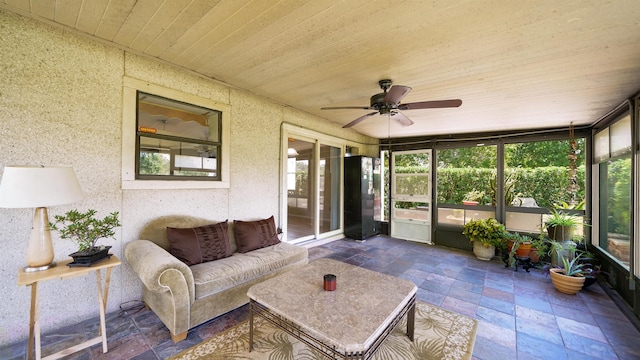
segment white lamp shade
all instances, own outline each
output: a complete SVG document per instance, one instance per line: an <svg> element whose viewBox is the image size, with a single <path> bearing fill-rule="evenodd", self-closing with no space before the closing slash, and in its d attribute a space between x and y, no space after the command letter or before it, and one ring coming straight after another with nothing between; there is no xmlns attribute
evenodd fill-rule
<svg viewBox="0 0 640 360"><path fill-rule="evenodd" d="M81 200L84 196L74 171L72 167L62 166L5 166L0 186L0 207L7 208L31 208L44 207L67 204Z"/></svg>
<svg viewBox="0 0 640 360"><path fill-rule="evenodd" d="M294 157L299 156L299 154L296 150L295 148L288 148L288 157Z"/></svg>

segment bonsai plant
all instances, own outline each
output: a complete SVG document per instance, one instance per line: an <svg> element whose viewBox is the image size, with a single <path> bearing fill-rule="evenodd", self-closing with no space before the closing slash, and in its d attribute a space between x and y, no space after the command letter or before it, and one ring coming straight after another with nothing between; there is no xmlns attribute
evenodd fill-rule
<svg viewBox="0 0 640 360"><path fill-rule="evenodd" d="M82 264L87 266L110 255L107 254L111 246L96 246L97 241L102 238L113 238L115 234L115 228L121 225L118 219L119 212L113 212L101 219L95 217L97 211L92 208L83 213L75 209L69 211L63 215L54 215L55 222L51 222L49 225L51 229L59 232L62 239L70 239L76 242L78 246L78 250L70 255L74 258L74 263L77 265Z"/></svg>
<svg viewBox="0 0 640 360"><path fill-rule="evenodd" d="M566 257L562 257L562 267L549 268L552 282L557 291L570 295L574 295L583 288L585 280L585 264L581 263L580 260L581 255L579 255L570 260Z"/></svg>
<svg viewBox="0 0 640 360"><path fill-rule="evenodd" d="M504 241L503 239L505 232L505 226L493 218L488 218L486 219L472 220L463 226L463 233L473 244L473 251L477 258L481 260L490 260L495 253L495 247L500 245L500 243Z"/></svg>

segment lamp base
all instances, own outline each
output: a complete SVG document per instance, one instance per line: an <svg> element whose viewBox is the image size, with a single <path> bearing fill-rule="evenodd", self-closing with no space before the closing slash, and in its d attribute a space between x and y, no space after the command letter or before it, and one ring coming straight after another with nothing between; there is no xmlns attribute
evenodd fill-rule
<svg viewBox="0 0 640 360"><path fill-rule="evenodd" d="M25 273L42 271L47 270L51 268L56 267L56 262L51 262L53 263L41 266L26 266L22 269Z"/></svg>

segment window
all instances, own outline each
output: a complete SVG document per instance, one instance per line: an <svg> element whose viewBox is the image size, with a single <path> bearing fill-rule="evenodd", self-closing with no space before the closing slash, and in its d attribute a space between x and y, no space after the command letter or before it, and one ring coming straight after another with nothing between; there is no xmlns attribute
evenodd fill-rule
<svg viewBox="0 0 640 360"><path fill-rule="evenodd" d="M123 81L122 189L184 189L207 188L229 188L230 105L131 78L125 77Z"/></svg>
<svg viewBox="0 0 640 360"><path fill-rule="evenodd" d="M497 163L497 145L490 145L478 144L477 146L469 147L438 149L437 154L437 220L439 225L448 225L461 226L473 219L495 218L495 208L498 194L496 185Z"/></svg>
<svg viewBox="0 0 640 360"><path fill-rule="evenodd" d="M631 119L628 112L611 125L597 132L594 136L594 183L594 187L598 194L598 207L593 209L598 215L598 222L594 224L594 232L597 237L597 244L624 267L629 268L631 245L630 237L631 231L631 214L632 204L631 193L632 181L631 162L632 158L631 137Z"/></svg>
<svg viewBox="0 0 640 360"><path fill-rule="evenodd" d="M136 165L136 179L168 179L219 180L220 144L221 112L215 110L180 102L138 91L136 153L138 154Z"/></svg>
<svg viewBox="0 0 640 360"><path fill-rule="evenodd" d="M585 198L585 138L579 138L573 139L524 142L505 144L505 173L504 187L506 211L505 223L508 230L539 234L547 217L547 209L553 209L560 208L577 216L579 223L583 221ZM575 236L582 236L583 228L577 228Z"/></svg>

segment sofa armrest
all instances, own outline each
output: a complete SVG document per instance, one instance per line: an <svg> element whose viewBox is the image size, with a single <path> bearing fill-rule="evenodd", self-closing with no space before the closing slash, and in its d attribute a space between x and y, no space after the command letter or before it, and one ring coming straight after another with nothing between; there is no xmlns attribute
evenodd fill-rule
<svg viewBox="0 0 640 360"><path fill-rule="evenodd" d="M125 256L129 264L140 279L146 288L150 291L158 293L169 291L175 296L182 294L187 290L188 296L187 304L193 303L195 299L195 288L193 276L190 268L184 263L156 244L148 240L135 240L127 244L125 251Z"/></svg>

